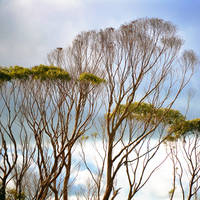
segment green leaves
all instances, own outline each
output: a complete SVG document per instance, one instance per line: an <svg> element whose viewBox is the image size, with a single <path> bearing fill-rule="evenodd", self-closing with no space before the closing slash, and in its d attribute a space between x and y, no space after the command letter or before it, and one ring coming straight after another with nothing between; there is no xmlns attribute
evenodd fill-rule
<svg viewBox="0 0 200 200"><path fill-rule="evenodd" d="M185 117L178 111L173 109L164 108L161 108L157 109L156 115L159 119L163 118L162 120L164 123L169 125L174 124L181 123L179 122L185 121Z"/></svg>
<svg viewBox="0 0 200 200"><path fill-rule="evenodd" d="M40 79L41 81L48 80L64 80L69 81L71 79L69 73L60 68L54 66L50 66L41 65L33 67L31 71L32 71L33 79Z"/></svg>
<svg viewBox="0 0 200 200"><path fill-rule="evenodd" d="M13 79L25 80L32 79L38 79L42 81L47 80L63 80L68 81L71 79L69 73L66 71L60 68L54 66L38 65L40 66L35 66L32 68L26 68L18 66L11 67L7 68L0 68L0 82L9 81Z"/></svg>
<svg viewBox="0 0 200 200"><path fill-rule="evenodd" d="M175 138L176 138L183 135L194 132L195 131L196 131L200 132L200 119L194 119L192 120L186 120L178 123L174 123L169 127L168 132L173 134Z"/></svg>
<svg viewBox="0 0 200 200"><path fill-rule="evenodd" d="M86 73L82 73L79 77L79 81L87 81L92 83L93 84L97 84L97 85L105 82L105 80L93 74L85 72Z"/></svg>
<svg viewBox="0 0 200 200"><path fill-rule="evenodd" d="M147 118L149 114L153 113L154 107L151 105L147 103L141 103L135 102L130 105L129 105L128 109L129 115L128 117L131 119L134 119L132 118L139 120L146 119L146 116ZM127 107L127 105L120 105L119 112L121 115Z"/></svg>
<svg viewBox="0 0 200 200"><path fill-rule="evenodd" d="M24 79L24 80L28 79L31 74L31 70L27 68L24 68L19 66L16 66L8 68L8 72L12 80L13 79Z"/></svg>
<svg viewBox="0 0 200 200"><path fill-rule="evenodd" d="M44 81L49 80L55 81L54 80L70 81L72 79L71 78L68 72L61 68L54 66L39 65L31 68L26 68L18 66L11 67L7 68L0 68L0 82L9 81L13 79L24 80L32 79ZM78 81L85 81L89 82L94 85L97 85L105 82L105 80L91 73L86 72L79 75Z"/></svg>
<svg viewBox="0 0 200 200"><path fill-rule="evenodd" d="M11 77L9 74L8 70L4 68L0 68L0 82L4 81L8 81L12 78Z"/></svg>
<svg viewBox="0 0 200 200"><path fill-rule="evenodd" d="M192 132L196 131L200 132L200 119L188 120L177 110L165 108L156 108L152 105L147 103L141 103L135 102L129 106L128 109L129 113L128 118L131 119L135 119L139 121L147 121L153 124L159 121L165 125L168 126L168 131L169 135L165 138L169 141L173 141L177 139L186 134L192 133ZM127 105L120 105L119 111L119 114L123 114L124 110L127 109Z"/></svg>
<svg viewBox="0 0 200 200"><path fill-rule="evenodd" d="M141 103L135 102L128 107L129 115L128 117L131 119L144 120L151 118L151 122L153 123L159 120L160 121L165 124L172 125L170 124L178 123L184 121L185 121L185 117L178 111L173 109L163 108L157 108L152 105L153 104L143 103L145 102ZM120 108L120 113L123 113L124 109L128 106L124 105L121 105Z"/></svg>

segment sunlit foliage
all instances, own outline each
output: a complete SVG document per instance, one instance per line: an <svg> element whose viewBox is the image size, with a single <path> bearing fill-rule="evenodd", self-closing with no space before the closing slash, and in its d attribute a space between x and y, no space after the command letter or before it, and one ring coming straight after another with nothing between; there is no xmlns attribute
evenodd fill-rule
<svg viewBox="0 0 200 200"><path fill-rule="evenodd" d="M54 66L39 65L31 68L27 68L19 66L3 67L0 68L0 83L7 81L9 81L15 79L25 80L32 79L44 81L47 80L57 80L70 81L71 79L70 74L62 68ZM86 81L97 85L105 82L105 80L93 74L84 72L86 73L84 73L80 74L78 81Z"/></svg>
<svg viewBox="0 0 200 200"><path fill-rule="evenodd" d="M166 108L157 108L150 104L146 103L133 102L135 103L131 104L128 108L129 112L128 118L131 119L135 119L139 121L143 121L150 120L152 124L153 123L160 121L165 125L168 126L168 133L167 140L171 140L169 141L175 140L186 134L188 134L196 131L200 133L200 119L186 120L185 116L184 116L177 110ZM119 113L122 114L127 107L126 105L122 105L121 104Z"/></svg>
<svg viewBox="0 0 200 200"><path fill-rule="evenodd" d="M52 66L38 65L40 66L36 66L31 69L32 74L34 79L47 80L55 80L59 79L61 80L65 80L69 81L71 79L69 73L58 67Z"/></svg>
<svg viewBox="0 0 200 200"><path fill-rule="evenodd" d="M97 76L96 76L93 74L85 72L86 73L82 73L79 77L79 80L82 81L87 81L92 83L93 84L99 84L105 82L105 80Z"/></svg>
<svg viewBox="0 0 200 200"><path fill-rule="evenodd" d="M154 105L142 102L133 102L128 108L129 113L128 117L131 119L141 120L143 121L149 119L147 118L151 118L151 122L155 124L158 120L165 124L169 124L168 125L184 121L185 119L185 117L178 111L173 109L165 108L156 108ZM121 105L120 108L120 113L122 114L127 107L126 105Z"/></svg>

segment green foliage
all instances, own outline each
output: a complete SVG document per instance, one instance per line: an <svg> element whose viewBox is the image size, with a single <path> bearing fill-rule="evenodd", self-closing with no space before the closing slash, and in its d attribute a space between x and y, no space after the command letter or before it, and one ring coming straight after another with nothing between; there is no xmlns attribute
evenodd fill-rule
<svg viewBox="0 0 200 200"><path fill-rule="evenodd" d="M138 114L146 115L150 113L154 112L155 109L153 105L146 103L143 102L143 103L134 102L134 103L130 105L129 110L130 112Z"/></svg>
<svg viewBox="0 0 200 200"><path fill-rule="evenodd" d="M48 79L53 80L58 80L56 79L63 80L69 81L71 79L68 72L63 71L59 70L50 70L46 72L46 77L47 75Z"/></svg>
<svg viewBox="0 0 200 200"><path fill-rule="evenodd" d="M192 133L195 131L200 132L200 119L188 120L178 111L173 109L163 108L156 108L152 105L147 103L143 103L133 102L128 108L129 114L128 118L131 119L135 119L139 121L144 121L148 120L149 122L153 124L157 121L159 121L165 125L168 126L168 131L169 135L165 138L169 141L173 141L176 140L182 136L186 134ZM120 105L119 111L119 114L122 114L127 107L127 105Z"/></svg>
<svg viewBox="0 0 200 200"><path fill-rule="evenodd" d="M11 79L11 75L10 77L8 69L4 68L0 68L0 80L1 82L5 81L9 81Z"/></svg>
<svg viewBox="0 0 200 200"><path fill-rule="evenodd" d="M81 137L81 141L85 141L89 139L89 136L82 135L84 136Z"/></svg>
<svg viewBox="0 0 200 200"><path fill-rule="evenodd" d="M9 81L13 79L27 80L30 79L38 79L42 81L47 80L63 80L68 81L70 80L70 76L68 72L60 68L53 66L40 65L29 69L30 68L26 68L18 66L17 66L6 68L0 68L0 82Z"/></svg>
<svg viewBox="0 0 200 200"><path fill-rule="evenodd" d="M163 108L158 108L156 114L157 118L161 118L159 119L164 118L162 119L164 123L169 125L173 124L180 123L183 121L185 121L185 117L178 111L173 109Z"/></svg>
<svg viewBox="0 0 200 200"><path fill-rule="evenodd" d="M86 73L82 73L79 77L79 81L88 81L92 83L93 84L100 84L105 82L105 80L93 74L85 72Z"/></svg>
<svg viewBox="0 0 200 200"><path fill-rule="evenodd" d="M135 102L130 105L129 105L128 109L129 115L129 119L135 119L141 121L145 120L155 113L155 109L153 105L146 103L141 103ZM127 105L120 105L119 112L121 115L127 107Z"/></svg>
<svg viewBox="0 0 200 200"><path fill-rule="evenodd" d="M37 75L44 74L50 70L54 70L61 69L54 66L48 66L44 65L40 64L42 65L34 66L32 69L32 71L34 75Z"/></svg>
<svg viewBox="0 0 200 200"><path fill-rule="evenodd" d="M39 65L31 68L26 68L18 66L11 67L7 68L0 68L0 83L14 79L18 79L23 80L33 79L42 81L51 80L60 80L67 81L71 80L71 78L68 72L63 69L59 68L61 67L43 65ZM80 75L78 80L81 81L86 81L91 83L95 85L97 85L105 82L105 80L93 74L85 72Z"/></svg>
<svg viewBox="0 0 200 200"><path fill-rule="evenodd" d="M192 120L186 120L178 123L174 123L169 127L168 132L172 134L171 138L169 138L170 140L177 139L177 138L186 134L192 133L196 131L199 132L200 132L200 119L196 119Z"/></svg>
<svg viewBox="0 0 200 200"><path fill-rule="evenodd" d="M165 108L155 108L152 104L144 103L133 102L128 108L129 113L130 111L129 118L131 119L135 119L141 121L148 120L146 119L151 119L151 122L154 123L157 121L161 121L164 124L170 125L171 124L180 122L185 120L185 118L179 111L171 109ZM121 105L119 111L120 109L120 113L123 113L124 109L126 109L127 106L125 105Z"/></svg>
<svg viewBox="0 0 200 200"><path fill-rule="evenodd" d="M68 81L70 80L70 76L69 73L60 68L54 66L50 66L41 65L37 66L36 66L31 69L32 73L34 79L40 79L41 81L48 80L64 80Z"/></svg>
<svg viewBox="0 0 200 200"><path fill-rule="evenodd" d="M24 68L19 66L16 66L8 68L8 72L12 80L13 79L19 79L24 80L28 79L31 74L31 70L27 68Z"/></svg>

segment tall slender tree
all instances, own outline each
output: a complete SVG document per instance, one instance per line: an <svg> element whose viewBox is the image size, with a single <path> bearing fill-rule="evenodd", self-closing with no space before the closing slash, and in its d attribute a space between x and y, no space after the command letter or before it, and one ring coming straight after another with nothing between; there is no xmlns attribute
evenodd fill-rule
<svg viewBox="0 0 200 200"><path fill-rule="evenodd" d="M106 113L104 125L105 134L104 135L106 146L105 152L106 164L103 162L102 167L104 167L104 175L106 172L106 182L104 192L99 195L98 199L102 198L103 200L114 199L119 192L119 187L115 185L117 176L125 164L128 176L130 178L130 171L127 163L131 164L138 161L138 156L137 152L141 145L151 137L156 134L161 125L163 125L163 120L183 89L187 84L193 73L193 69L197 62L195 54L191 51L183 51L181 49L183 42L177 35L175 26L170 23L160 19L150 18L145 18L134 21L128 24L122 25L119 29L109 28L100 31L96 33L97 37L96 46L100 47L102 62L97 66L103 69L105 78L107 82L104 92L104 96L103 100L105 113ZM140 122L139 113L145 115L145 107L141 106L146 102L153 107L152 112L144 118L142 123L133 126L130 122L130 118ZM88 32L80 35L76 40L81 39L81 44L85 44L87 51L90 56L90 49L94 48L91 44L93 42L85 42L85 38L92 33ZM146 146L146 152L141 153L150 161L152 156L148 153L153 149L156 150L156 146L160 144L160 140L153 146ZM130 191L128 199L132 198L136 190L136 186L129 178ZM165 106L164 112L161 112L160 116L152 123L152 119L156 110ZM136 158L131 158L134 151L136 154ZM166 135L166 131L161 131L162 136ZM135 101L139 103L133 107ZM89 41L94 41L91 36ZM139 184L144 185L141 183L142 175ZM81 59L78 53L77 58ZM148 165L148 160L144 165ZM129 134L126 133L129 129ZM92 59L89 57L88 61Z"/></svg>

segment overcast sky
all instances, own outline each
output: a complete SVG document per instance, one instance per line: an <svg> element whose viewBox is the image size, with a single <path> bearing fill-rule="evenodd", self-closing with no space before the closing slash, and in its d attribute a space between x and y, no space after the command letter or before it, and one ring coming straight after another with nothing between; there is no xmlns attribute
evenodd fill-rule
<svg viewBox="0 0 200 200"><path fill-rule="evenodd" d="M25 67L29 67L46 62L46 54L56 47L65 47L70 44L73 39L79 32L94 29L106 28L111 26L117 28L122 24L139 18L148 17L155 17L170 21L176 25L180 34L185 41L185 47L188 49L193 49L200 57L200 0L0 0L0 66L20 65ZM188 89L194 92L191 107L190 117L200 117L199 94L199 89L200 85L199 81L200 73L196 73ZM178 104L181 109L186 105L182 98ZM165 199L160 197L157 199ZM155 193L159 191L157 189Z"/></svg>
<svg viewBox="0 0 200 200"><path fill-rule="evenodd" d="M200 27L199 23L200 17L200 0L112 0L0 0L0 65L20 65L29 67L38 64L45 63L47 53L54 48L59 47L66 47L79 32L94 29L98 29L112 26L117 27L124 23L129 22L138 18L147 17L156 17L170 21L176 25L182 36L185 40L185 44L187 48L193 48L199 55L200 51L199 39Z"/></svg>

